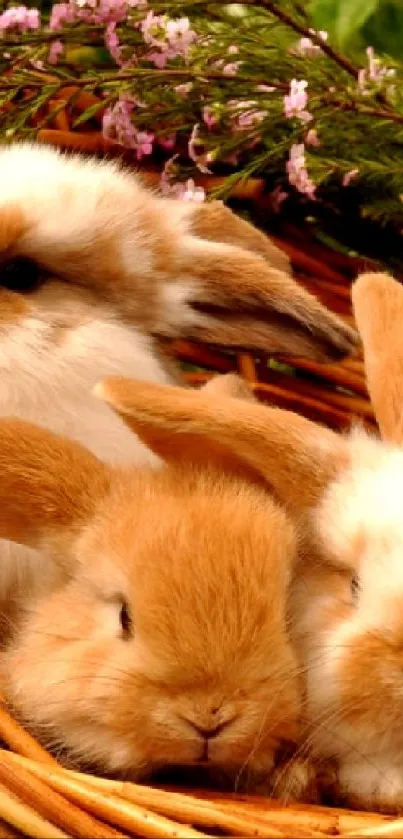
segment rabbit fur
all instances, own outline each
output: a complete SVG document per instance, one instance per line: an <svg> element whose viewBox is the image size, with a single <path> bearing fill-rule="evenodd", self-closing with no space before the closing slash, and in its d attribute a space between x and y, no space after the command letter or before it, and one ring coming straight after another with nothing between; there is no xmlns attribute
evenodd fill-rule
<svg viewBox="0 0 403 839"><path fill-rule="evenodd" d="M292 280L288 258L268 239L217 202L201 206L183 201L169 200L144 188L140 179L117 164L69 156L44 146L19 143L0 147L0 414L29 420L82 443L105 462L159 463L157 458L91 392L96 382L105 376L118 375L164 384L180 381L179 371L165 359L159 342L184 337L236 348L289 352L319 359L342 356L355 348L357 334ZM31 587L52 584L52 569L42 566L29 548L1 543L0 584L0 612L8 619L12 602Z"/></svg>
<svg viewBox="0 0 403 839"><path fill-rule="evenodd" d="M214 401L209 404L204 396L184 392L170 416L171 431L180 437L183 452L187 441L204 443L207 428L210 442L223 447L228 458L241 450L245 462L259 478L264 478L292 514L300 535L300 549L290 590L290 626L297 656L306 680L299 760L308 755L332 782L332 793L347 805L395 813L403 808L403 772L401 759L403 748L403 596L399 586L403 577L403 527L402 508L403 486L403 338L403 287L386 274L364 274L356 282L353 288L354 313L363 343L368 388L383 439L355 427L348 435L339 435L292 413L243 401L234 384L220 392L217 383ZM199 397L196 419L194 406L190 417L189 402Z"/></svg>
<svg viewBox="0 0 403 839"><path fill-rule="evenodd" d="M297 739L300 713L301 688L297 663L290 643L286 611L287 593L296 554L296 530L282 506L268 497L267 488L251 474L242 454L229 458L211 441L203 458L188 438L184 448L173 446L170 417L186 389L118 379L106 380L96 392L159 457L166 450L166 468L108 466L78 443L18 419L0 419L0 536L41 552L44 563L58 567L61 579L52 591L28 601L15 636L0 660L2 689L19 718L67 763L141 779L168 765L213 766L238 786L268 785L277 753ZM208 390L202 398L213 401Z"/></svg>

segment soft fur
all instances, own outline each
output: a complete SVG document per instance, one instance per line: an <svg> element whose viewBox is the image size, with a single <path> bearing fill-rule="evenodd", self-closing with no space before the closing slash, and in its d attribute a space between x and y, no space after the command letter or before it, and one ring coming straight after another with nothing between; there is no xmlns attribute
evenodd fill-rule
<svg viewBox="0 0 403 839"><path fill-rule="evenodd" d="M242 450L243 460L257 477L268 482L297 519L303 542L291 590L291 628L301 668L306 675L305 723L298 758L311 757L333 783L333 793L350 805L389 812L403 809L403 620L403 522L402 511L403 483L403 338L403 287L389 276L378 274L361 275L353 289L354 311L363 342L369 391L384 439L371 438L360 429L343 438L292 413L235 400L231 396L242 396L230 382L220 396L218 382L214 402L209 403L205 396L185 392L169 416L171 430L182 447L213 443L223 447L227 459ZM197 416L189 404L198 397ZM145 400L141 407L141 417L148 415ZM154 421L153 434L159 435L158 424Z"/></svg>
<svg viewBox="0 0 403 839"><path fill-rule="evenodd" d="M296 548L295 530L283 509L267 497L267 491L242 472L243 452L235 458L233 475L222 472L219 452L208 451L204 466L198 465L198 454L178 458L171 452L166 469L110 467L79 445L20 420L0 420L0 536L42 552L49 567L56 566L63 580L47 597L31 602L12 645L2 657L2 689L18 714L42 740L77 764L141 778L164 766L205 764L223 771L234 785L269 784L276 752L297 739L301 700L298 670L287 632L286 599ZM153 427L153 414L169 451L170 422L164 430L159 405L161 391L174 407L177 389L118 380L97 389L148 444L147 422L140 417L144 398ZM121 605L127 609L122 627Z"/></svg>
<svg viewBox="0 0 403 839"><path fill-rule="evenodd" d="M156 340L184 336L230 346L292 352L320 358L341 355L353 349L356 334L292 280L287 257L264 236L217 202L201 206L181 201L168 201L145 189L138 178L115 164L67 156L47 147L17 144L0 148L0 415L31 420L82 443L106 462L156 463L156 459L90 391L103 376L120 375L165 384L179 379L179 373L163 358ZM1 544L0 583L0 611L9 618L11 600L34 583L47 586L49 570L38 572L38 562L30 550Z"/></svg>

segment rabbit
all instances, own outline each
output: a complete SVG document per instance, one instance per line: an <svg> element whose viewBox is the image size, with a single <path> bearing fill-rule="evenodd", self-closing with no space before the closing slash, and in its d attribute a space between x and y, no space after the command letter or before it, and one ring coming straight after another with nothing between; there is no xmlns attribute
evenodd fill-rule
<svg viewBox="0 0 403 839"><path fill-rule="evenodd" d="M293 413L244 400L234 381L227 383L220 393L220 382L216 383L213 400L208 401L205 395L183 391L170 414L171 433L185 455L188 445L208 452L210 446L220 447L228 459L241 455L250 474L266 484L287 509L298 531L299 549L290 586L288 606L291 638L305 682L298 758L308 755L330 784L325 793L350 806L392 813L403 809L403 594L399 586L403 578L403 345L403 287L385 274L364 274L353 286L354 313L363 342L367 382L382 439L355 426L348 435L340 435ZM147 405L142 406L144 420L148 417ZM159 411L164 412L162 393ZM158 449L163 455L165 443ZM158 431L154 410L153 421Z"/></svg>
<svg viewBox="0 0 403 839"><path fill-rule="evenodd" d="M48 563L59 567L63 581L39 597L27 598L23 616L9 646L0 656L1 689L17 716L69 765L142 780L169 766L207 766L223 772L235 787L243 781L248 790L270 778L278 755L297 740L301 698L299 671L287 631L286 598L296 552L296 531L291 519L243 463L242 446L237 457L226 458L219 445L207 445L205 458L187 439L184 450L171 444L171 415L186 389L113 378L96 386L96 397L104 400L159 457L166 448L166 467L109 465L77 442L20 419L0 418L0 537L41 552ZM215 403L208 389L202 398Z"/></svg>
<svg viewBox="0 0 403 839"><path fill-rule="evenodd" d="M288 258L265 236L217 202L201 205L164 198L144 188L140 178L116 163L65 155L50 147L19 142L0 147L0 416L13 416L32 421L82 443L106 463L129 462L159 464L158 459L120 423L112 411L93 396L92 389L103 376L119 375L164 384L181 382L180 372L161 352L160 342L181 336L225 346L299 354L321 359L337 357L354 350L358 335L292 280ZM51 569L41 565L31 549L2 542L0 546L0 613L6 617L0 636L7 638L6 626L21 592L48 584Z"/></svg>

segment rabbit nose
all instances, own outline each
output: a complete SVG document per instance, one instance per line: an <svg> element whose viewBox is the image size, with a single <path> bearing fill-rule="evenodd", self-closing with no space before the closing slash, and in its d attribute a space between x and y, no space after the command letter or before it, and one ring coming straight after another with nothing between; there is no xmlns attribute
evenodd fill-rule
<svg viewBox="0 0 403 839"><path fill-rule="evenodd" d="M206 740L212 739L222 732L222 730L230 724L232 720L228 720L216 725L212 726L201 726L192 721L188 720L189 724Z"/></svg>

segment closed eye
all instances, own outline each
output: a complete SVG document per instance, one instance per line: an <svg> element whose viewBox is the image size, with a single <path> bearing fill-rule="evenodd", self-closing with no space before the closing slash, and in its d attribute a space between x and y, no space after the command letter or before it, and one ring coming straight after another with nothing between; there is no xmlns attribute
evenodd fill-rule
<svg viewBox="0 0 403 839"><path fill-rule="evenodd" d="M358 604L361 588L359 577L355 573L351 580L351 597L354 605Z"/></svg>
<svg viewBox="0 0 403 839"><path fill-rule="evenodd" d="M45 278L43 269L35 261L22 257L15 257L0 265L0 286L11 291L23 294L27 294L37 289L44 282Z"/></svg>
<svg viewBox="0 0 403 839"><path fill-rule="evenodd" d="M120 604L119 618L122 635L123 639L126 640L133 637L133 624L132 617L130 611L129 605L125 599Z"/></svg>

